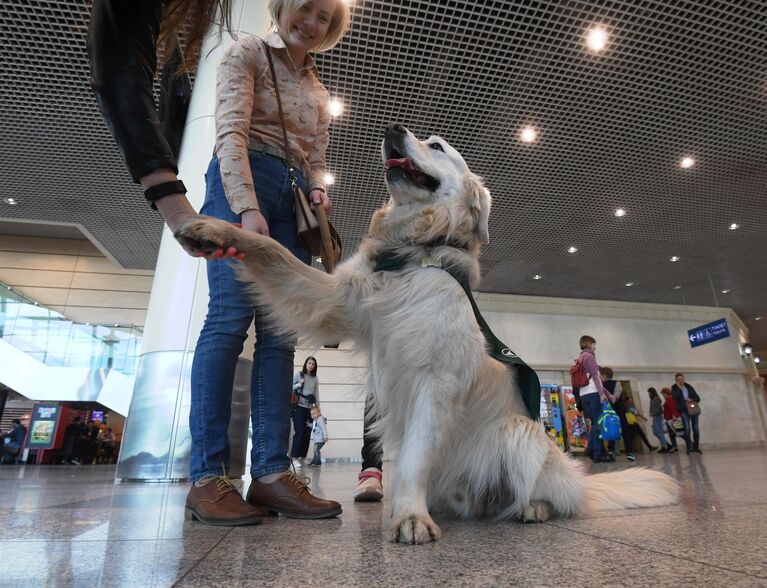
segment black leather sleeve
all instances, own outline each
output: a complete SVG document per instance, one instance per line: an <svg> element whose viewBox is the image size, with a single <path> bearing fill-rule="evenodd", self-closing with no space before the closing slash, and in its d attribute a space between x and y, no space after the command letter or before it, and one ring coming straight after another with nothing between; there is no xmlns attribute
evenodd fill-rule
<svg viewBox="0 0 767 588"><path fill-rule="evenodd" d="M91 74L91 84L102 112L122 153L134 181L158 168L169 168L178 171L174 153L161 131L153 95L153 82L157 66L156 51L163 5L162 0L94 0L88 34L87 45Z"/></svg>

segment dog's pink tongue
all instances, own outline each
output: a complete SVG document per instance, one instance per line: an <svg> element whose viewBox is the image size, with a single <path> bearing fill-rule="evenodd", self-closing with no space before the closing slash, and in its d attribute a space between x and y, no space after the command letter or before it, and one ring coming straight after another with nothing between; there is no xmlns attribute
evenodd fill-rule
<svg viewBox="0 0 767 588"><path fill-rule="evenodd" d="M388 159L386 162L386 166L390 168L391 167L402 167L408 170L413 170L415 169L412 162L409 158L401 158L397 159Z"/></svg>

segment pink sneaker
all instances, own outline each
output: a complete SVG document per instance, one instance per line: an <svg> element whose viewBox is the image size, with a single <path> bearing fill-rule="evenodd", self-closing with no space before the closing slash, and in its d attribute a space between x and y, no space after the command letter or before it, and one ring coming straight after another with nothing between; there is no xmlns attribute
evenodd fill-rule
<svg viewBox="0 0 767 588"><path fill-rule="evenodd" d="M364 502L379 501L383 499L382 474L382 470L372 467L364 470L359 474L357 486L353 496L355 502Z"/></svg>

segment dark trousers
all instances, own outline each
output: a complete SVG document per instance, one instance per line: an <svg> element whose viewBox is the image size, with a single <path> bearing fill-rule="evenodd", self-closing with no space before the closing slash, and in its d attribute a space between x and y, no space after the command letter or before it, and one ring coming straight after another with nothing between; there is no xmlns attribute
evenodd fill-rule
<svg viewBox="0 0 767 588"><path fill-rule="evenodd" d="M648 447L648 449L652 447L646 435L641 427L636 423L629 426L633 434L640 438L644 444ZM633 448L633 444L631 449L633 452L634 446Z"/></svg>
<svg viewBox="0 0 767 588"><path fill-rule="evenodd" d="M307 424L310 420L310 409L304 407L296 406L293 411L292 418L294 429L294 435L290 455L291 458L305 458L308 452L310 441L311 431Z"/></svg>
<svg viewBox="0 0 767 588"><path fill-rule="evenodd" d="M363 460L362 466L362 470L373 467L382 470L383 462L383 454L378 437L374 435L369 431L372 424L371 407L371 400L368 396L365 405L363 437L363 446L361 452L361 456Z"/></svg>

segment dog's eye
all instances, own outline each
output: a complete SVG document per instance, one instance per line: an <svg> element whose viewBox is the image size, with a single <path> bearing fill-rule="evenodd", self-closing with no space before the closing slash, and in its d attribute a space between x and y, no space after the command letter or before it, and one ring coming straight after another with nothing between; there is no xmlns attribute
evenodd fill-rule
<svg viewBox="0 0 767 588"><path fill-rule="evenodd" d="M439 142L436 142L429 144L429 148L440 151L444 152L444 148L442 146Z"/></svg>

